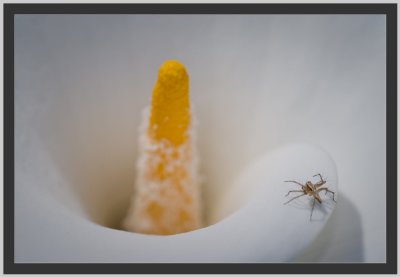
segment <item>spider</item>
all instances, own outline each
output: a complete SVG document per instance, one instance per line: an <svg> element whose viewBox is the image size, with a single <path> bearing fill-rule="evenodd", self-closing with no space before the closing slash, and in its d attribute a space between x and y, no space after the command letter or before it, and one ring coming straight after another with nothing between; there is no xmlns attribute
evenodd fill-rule
<svg viewBox="0 0 400 277"><path fill-rule="evenodd" d="M287 196L292 192L300 192L303 194L294 197L288 201L283 204L287 204L293 200L306 195L313 197L312 210L311 209L310 220L311 221L313 211L315 204L316 201L321 204L322 202L319 192L324 191L326 195L328 192L332 193L334 203L335 202L337 201L334 199L335 193L326 187L322 188L320 187L327 183L326 182L321 175L322 174L317 174L312 177L320 176L320 181L314 184L310 181L307 181L304 185L296 181L284 181L286 182L290 182L295 183L301 186L301 190L292 190L288 192L285 196Z"/></svg>

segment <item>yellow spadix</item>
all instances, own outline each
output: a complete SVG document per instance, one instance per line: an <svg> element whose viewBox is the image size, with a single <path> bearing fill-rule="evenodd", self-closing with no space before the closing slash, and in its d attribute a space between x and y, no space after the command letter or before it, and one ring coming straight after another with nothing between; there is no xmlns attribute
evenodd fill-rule
<svg viewBox="0 0 400 277"><path fill-rule="evenodd" d="M138 166L136 189L131 209L125 221L125 227L129 230L142 233L167 235L190 231L201 227L201 216L199 184L197 174L196 154L194 150L191 114L189 96L189 78L184 66L176 61L166 61L159 69L158 78L153 89L150 111L147 119L147 127L142 135L142 141Z"/></svg>

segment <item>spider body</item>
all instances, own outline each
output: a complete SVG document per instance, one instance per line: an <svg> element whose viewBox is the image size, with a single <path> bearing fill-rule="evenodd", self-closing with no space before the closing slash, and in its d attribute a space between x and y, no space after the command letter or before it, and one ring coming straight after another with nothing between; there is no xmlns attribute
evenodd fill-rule
<svg viewBox="0 0 400 277"><path fill-rule="evenodd" d="M293 200L306 195L313 197L313 201L310 219L311 221L313 210L315 205L315 201L316 201L321 204L322 200L318 192L325 191L325 195L327 192L331 193L333 197L333 201L335 201L336 202L334 198L335 194L334 192L330 190L326 187L321 187L327 182L323 178L321 174L317 174L312 177L320 176L320 181L314 184L310 181L307 181L304 185L296 181L284 181L286 182L290 182L295 183L301 186L301 190L292 190L287 193L286 196L293 192L298 192L303 193L294 197L285 203L283 204L287 204Z"/></svg>

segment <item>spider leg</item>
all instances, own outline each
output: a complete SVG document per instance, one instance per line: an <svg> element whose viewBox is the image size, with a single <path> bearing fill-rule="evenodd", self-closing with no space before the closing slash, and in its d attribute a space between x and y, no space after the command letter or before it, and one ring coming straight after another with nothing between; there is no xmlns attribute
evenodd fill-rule
<svg viewBox="0 0 400 277"><path fill-rule="evenodd" d="M316 191L318 192L324 190L325 190L325 194L329 193L328 192L332 193L334 203L335 202L337 201L334 199L335 195L335 193L327 188L321 188Z"/></svg>
<svg viewBox="0 0 400 277"><path fill-rule="evenodd" d="M296 181L283 181L286 182L290 182L295 183L301 186L302 187L304 186L300 183Z"/></svg>
<svg viewBox="0 0 400 277"><path fill-rule="evenodd" d="M319 174L314 175L313 177L319 176L320 178L320 182L319 182L316 184L315 185L316 188L318 188L322 186L322 185L326 183L326 180L323 180L323 179L322 175L318 173Z"/></svg>
<svg viewBox="0 0 400 277"><path fill-rule="evenodd" d="M283 204L287 204L293 200L305 195L306 195L305 192L304 194L296 196L297 197L294 197L288 201Z"/></svg>
<svg viewBox="0 0 400 277"><path fill-rule="evenodd" d="M303 192L304 194L303 190L292 190L288 192L285 196L287 196L292 192Z"/></svg>
<svg viewBox="0 0 400 277"><path fill-rule="evenodd" d="M321 174L319 173L313 176L314 177L319 176L322 182L323 181L324 181Z"/></svg>
<svg viewBox="0 0 400 277"><path fill-rule="evenodd" d="M312 208L310 216L310 222L312 218L313 209L314 211L315 201L315 197L313 200Z"/></svg>

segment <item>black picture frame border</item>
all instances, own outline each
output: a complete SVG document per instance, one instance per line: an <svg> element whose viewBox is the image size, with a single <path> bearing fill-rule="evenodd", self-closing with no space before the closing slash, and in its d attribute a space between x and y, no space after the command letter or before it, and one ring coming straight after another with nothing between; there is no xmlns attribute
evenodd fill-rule
<svg viewBox="0 0 400 277"><path fill-rule="evenodd" d="M397 4L240 4L9 4L3 5L4 33L4 163L4 274L55 274L59 273L68 274L109 274L113 273L122 274L134 273L141 274L261 274L269 273L286 274L397 274L397 268ZM387 221L386 230L386 263L317 263L313 264L291 263L274 264L270 263L222 264L203 264L199 263L191 264L162 263L158 264L115 264L82 264L54 263L42 264L14 263L14 18L15 14L382 14L386 15L386 60L386 82L387 86L386 97L386 167L387 181L386 210Z"/></svg>

